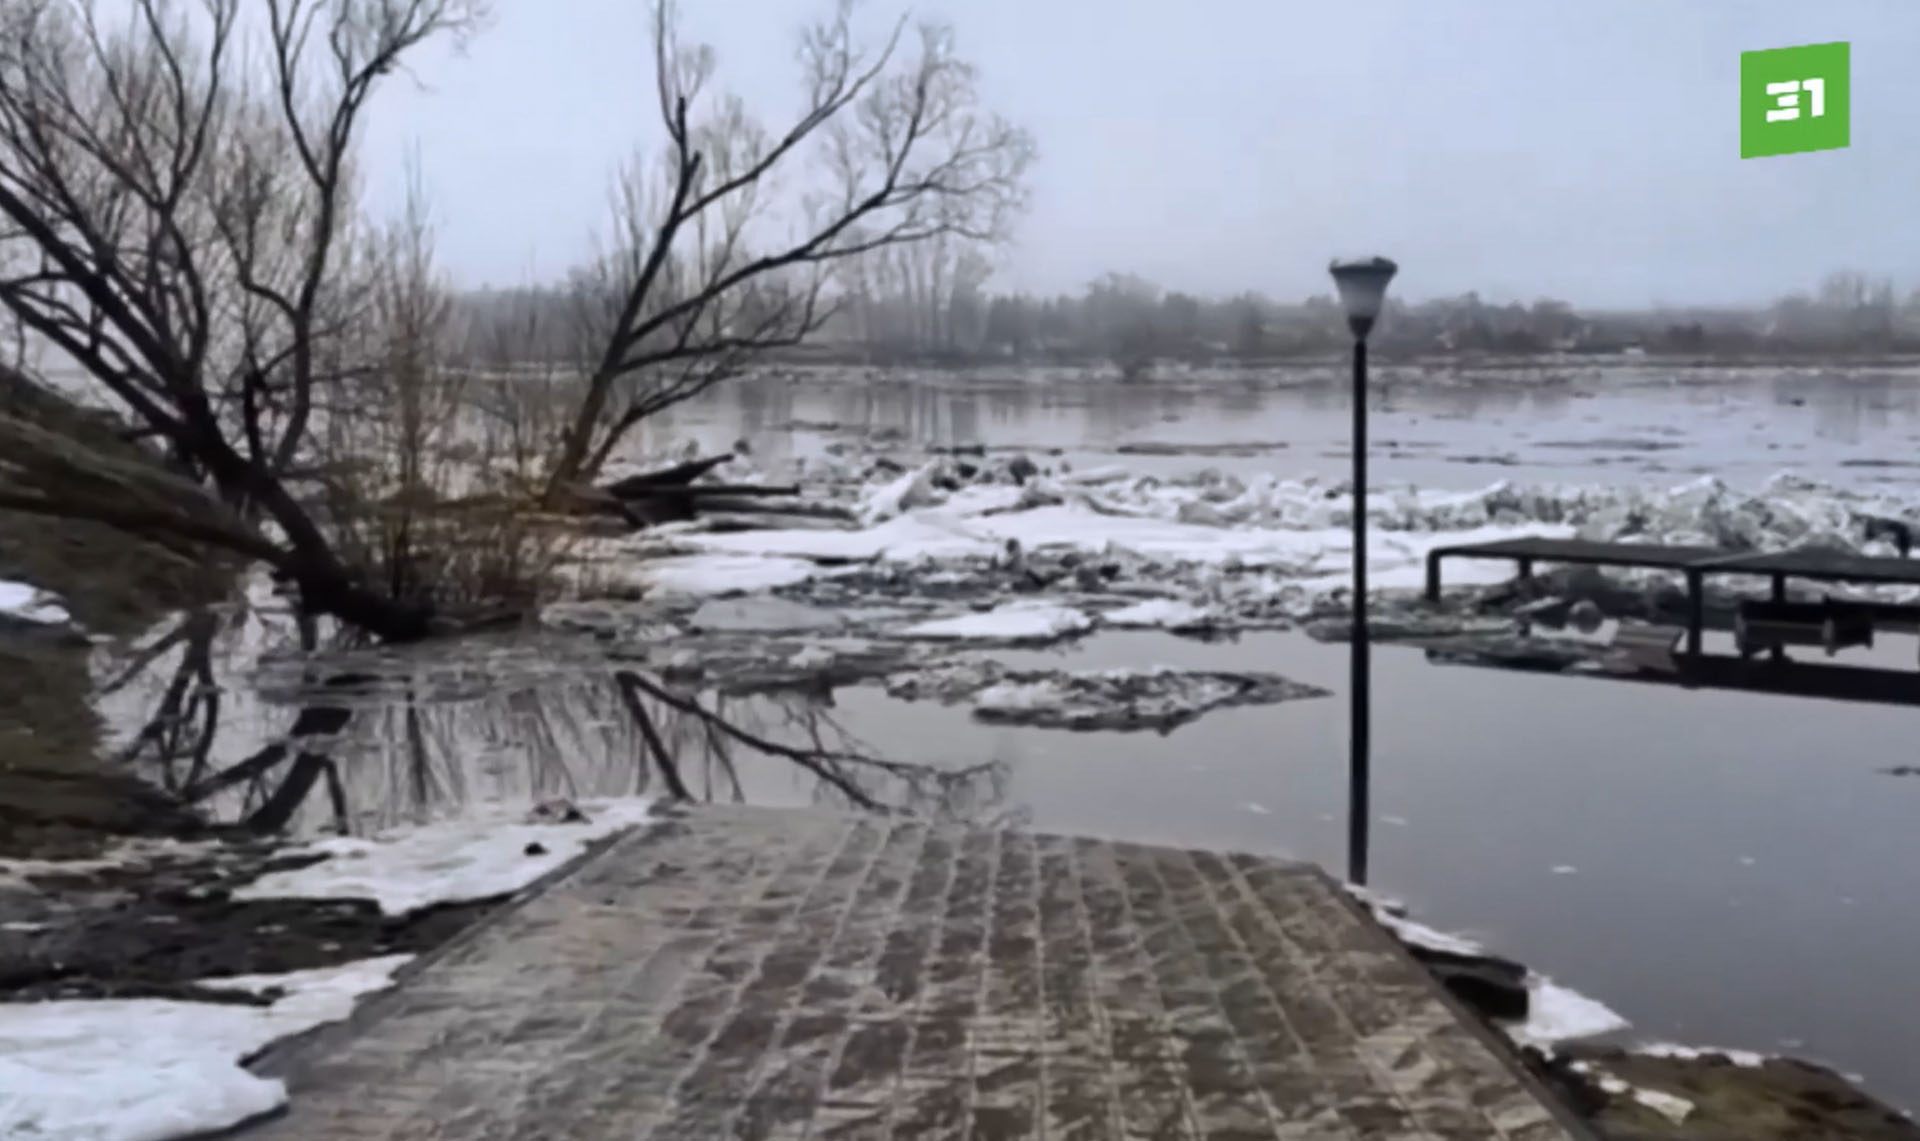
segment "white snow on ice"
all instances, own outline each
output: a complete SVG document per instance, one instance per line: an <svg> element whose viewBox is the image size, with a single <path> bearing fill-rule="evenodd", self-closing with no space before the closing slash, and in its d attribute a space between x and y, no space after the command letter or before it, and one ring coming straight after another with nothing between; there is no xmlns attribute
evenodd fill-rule
<svg viewBox="0 0 1920 1141"><path fill-rule="evenodd" d="M206 986L252 989L283 988L289 993L266 1007L151 999L70 1000L0 1005L0 1136L53 1141L154 1141L227 1128L281 1106L287 1097L281 1081L249 1073L240 1063L276 1040L349 1016L358 997L390 986L393 972L413 956L395 955L332 967L281 974L205 981Z"/></svg>
<svg viewBox="0 0 1920 1141"><path fill-rule="evenodd" d="M639 572L677 590L700 593L783 584L828 571L816 561L912 564L1003 555L1011 539L1027 550L1044 548L1102 552L1118 548L1171 567L1262 570L1283 576L1290 586L1316 598L1346 588L1351 573L1350 496L1344 483L1261 475L1245 479L1213 470L1166 480L1121 469L1034 477L1021 487L1003 481L944 490L933 479L949 461L940 460L866 487L855 495L856 529L796 528L717 532L676 528L626 541L632 555L665 556ZM1906 517L1909 504L1886 494L1865 494L1782 474L1750 493L1708 476L1664 489L1637 486L1492 484L1469 493L1383 485L1370 489L1368 562L1376 590L1415 590L1424 584L1424 556L1434 545L1481 542L1528 535L1775 549L1819 543L1876 554L1888 547L1864 541L1860 516ZM1450 584L1491 584L1511 577L1512 567L1497 560L1462 560L1447 570Z"/></svg>
<svg viewBox="0 0 1920 1141"><path fill-rule="evenodd" d="M640 584L658 593L703 596L770 590L820 576L824 572L819 565L806 559L729 554L700 554L650 560L634 568Z"/></svg>
<svg viewBox="0 0 1920 1141"><path fill-rule="evenodd" d="M1061 605L1034 600L1017 600L987 611L922 622L908 627L902 631L903 636L911 638L949 640L1039 640L1060 637L1090 629L1094 621L1082 611Z"/></svg>
<svg viewBox="0 0 1920 1141"><path fill-rule="evenodd" d="M1203 624L1213 617L1208 609L1178 599L1160 598L1147 600L1104 614L1101 619L1105 625L1122 628L1162 628L1175 629Z"/></svg>
<svg viewBox="0 0 1920 1141"><path fill-rule="evenodd" d="M51 594L29 584L0 578L0 613L25 621L42 624L58 624L70 621L70 614Z"/></svg>
<svg viewBox="0 0 1920 1141"><path fill-rule="evenodd" d="M304 850L328 857L304 868L270 873L233 891L234 898L373 898L388 915L402 915L434 904L482 899L516 892L579 854L589 843L648 820L650 801L644 797L579 802L586 823L527 822L523 808L491 807L453 819L402 829L374 838L328 837L303 845ZM527 855L528 846L537 843L545 852Z"/></svg>

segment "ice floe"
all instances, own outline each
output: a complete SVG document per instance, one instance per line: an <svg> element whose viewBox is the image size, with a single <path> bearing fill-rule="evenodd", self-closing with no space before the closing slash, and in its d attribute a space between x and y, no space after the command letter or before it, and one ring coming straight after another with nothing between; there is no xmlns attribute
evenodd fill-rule
<svg viewBox="0 0 1920 1141"><path fill-rule="evenodd" d="M1272 674L1193 671L1165 668L1088 670L1013 670L991 660L973 660L894 675L886 681L889 695L906 700L924 699L971 706L975 718L1004 725L1081 730L1154 730L1166 732L1221 707L1275 703L1325 695L1329 691Z"/></svg>
<svg viewBox="0 0 1920 1141"><path fill-rule="evenodd" d="M1216 615L1208 608L1177 599L1158 598L1145 600L1104 614L1100 618L1105 625L1117 628L1156 628L1176 630L1204 627L1215 621Z"/></svg>
<svg viewBox="0 0 1920 1141"><path fill-rule="evenodd" d="M868 482L840 486L858 523L839 529L778 527L761 530L677 528L620 541L659 589L708 593L789 586L805 578L845 572L848 564L888 564L925 571L942 564L1062 551L1126 556L1178 597L1109 615L1111 624L1174 626L1177 600L1211 613L1224 593L1290 593L1294 611L1346 591L1351 574L1351 494L1346 482L1261 475L1248 478L1212 470L1169 480L1117 469L1014 475L1003 457L963 466L940 456L908 471L892 465ZM1530 535L1711 545L1739 551L1818 544L1871 553L1891 552L1885 540L1867 538L1866 519L1915 517L1917 506L1888 494L1853 491L1784 474L1749 492L1708 476L1669 487L1495 483L1467 492L1390 486L1370 488L1368 564L1375 592L1414 591L1424 585L1426 555L1433 547ZM1448 570L1450 585L1485 585L1511 578L1512 567L1497 560L1465 560Z"/></svg>
<svg viewBox="0 0 1920 1141"><path fill-rule="evenodd" d="M909 626L901 632L905 637L922 639L988 641L1046 641L1092 629L1093 619L1082 611L1053 603L1034 600L1016 600L986 611L930 620Z"/></svg>
<svg viewBox="0 0 1920 1141"><path fill-rule="evenodd" d="M1510 1036L1522 1044L1546 1047L1559 1043L1596 1037L1626 1029L1630 1024L1625 1018L1598 1001L1536 973L1528 978L1529 1012L1525 1022L1506 1027Z"/></svg>

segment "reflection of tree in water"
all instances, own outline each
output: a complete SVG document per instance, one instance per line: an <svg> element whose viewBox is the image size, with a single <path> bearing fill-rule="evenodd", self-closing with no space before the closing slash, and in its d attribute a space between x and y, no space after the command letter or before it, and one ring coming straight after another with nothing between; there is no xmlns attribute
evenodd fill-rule
<svg viewBox="0 0 1920 1141"><path fill-rule="evenodd" d="M119 756L147 768L166 790L220 818L266 833L297 826L365 830L476 802L647 794L686 800L794 803L978 820L998 814L1006 793L1006 764L997 760L957 766L889 761L863 746L833 716L831 694L818 691L734 696L692 688L600 661L547 660L537 643L503 654L466 642L432 646L430 658L341 653L302 660L300 684L279 700L295 709L289 726L239 758L222 758L214 746L226 723L220 675L232 677L237 647L221 639L221 619L205 613L186 616L107 676L103 696L146 676L158 696Z"/></svg>

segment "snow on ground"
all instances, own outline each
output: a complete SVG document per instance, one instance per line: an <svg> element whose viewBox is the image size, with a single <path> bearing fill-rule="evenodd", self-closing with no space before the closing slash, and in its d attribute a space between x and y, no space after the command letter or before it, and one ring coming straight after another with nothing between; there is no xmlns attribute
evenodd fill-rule
<svg viewBox="0 0 1920 1141"><path fill-rule="evenodd" d="M89 873L139 867L159 862L188 862L206 859L222 850L217 842L182 841L170 838L129 837L114 844L98 856L73 860L0 859L0 888L30 888L30 877L46 875L83 875Z"/></svg>
<svg viewBox="0 0 1920 1141"><path fill-rule="evenodd" d="M1688 1099L1662 1091L1646 1088L1634 1088L1632 1094L1636 1102L1660 1114L1675 1125L1683 1124L1696 1108L1695 1103Z"/></svg>
<svg viewBox="0 0 1920 1141"><path fill-rule="evenodd" d="M1649 1056L1691 1061L1710 1056L1724 1057L1734 1065L1751 1068L1765 1065L1766 1057L1754 1051L1730 1050L1685 1046L1674 1044L1649 1044L1635 1047L1634 1052Z"/></svg>
<svg viewBox="0 0 1920 1141"><path fill-rule="evenodd" d="M1377 912L1375 917L1404 943L1414 946L1449 954L1466 955L1479 955L1487 953L1483 946L1467 938L1438 930L1406 918Z"/></svg>
<svg viewBox="0 0 1920 1141"><path fill-rule="evenodd" d="M987 611L928 621L909 626L902 632L905 637L935 640L983 640L1026 641L1050 640L1092 628L1093 620L1082 611L1056 604L1030 600L1017 600Z"/></svg>
<svg viewBox="0 0 1920 1141"><path fill-rule="evenodd" d="M40 624L58 624L70 621L70 615L54 596L29 584L0 578L0 615Z"/></svg>
<svg viewBox="0 0 1920 1141"><path fill-rule="evenodd" d="M363 898L375 900L387 915L401 915L435 904L488 898L516 892L579 854L589 843L648 820L651 801L638 797L579 802L586 822L528 821L524 811L501 806L443 821L403 829L375 838L329 837L295 848L327 857L300 869L269 873L233 891L234 898Z"/></svg>
<svg viewBox="0 0 1920 1141"><path fill-rule="evenodd" d="M0 1005L0 1136L53 1141L154 1141L223 1129L277 1108L287 1100L282 1082L247 1072L240 1063L276 1040L349 1016L358 998L391 985L393 972L412 956L395 955L321 969L205 981L208 987L259 990L278 987L288 992L268 1007L152 999L71 1000Z"/></svg>
<svg viewBox="0 0 1920 1141"><path fill-rule="evenodd" d="M1575 1071L1590 1076L1601 1091L1613 1097L1629 1097L1637 1103L1658 1113L1674 1125L1681 1125L1698 1107L1689 1099L1646 1087L1637 1087L1614 1075L1596 1071L1586 1061L1577 1061L1572 1064Z"/></svg>

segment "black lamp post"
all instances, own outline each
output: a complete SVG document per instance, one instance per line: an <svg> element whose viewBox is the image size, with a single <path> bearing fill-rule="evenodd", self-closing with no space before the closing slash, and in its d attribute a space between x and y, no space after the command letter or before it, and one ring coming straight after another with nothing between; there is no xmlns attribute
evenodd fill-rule
<svg viewBox="0 0 1920 1141"><path fill-rule="evenodd" d="M1348 876L1354 884L1366 884L1370 802L1370 638L1367 620L1367 551L1366 544L1367 434L1366 429L1367 339L1382 309L1387 287L1398 268L1395 263L1381 256L1363 260L1336 261L1330 266L1354 339L1352 359L1353 387L1352 479L1353 487L1353 545L1350 702L1350 784Z"/></svg>

